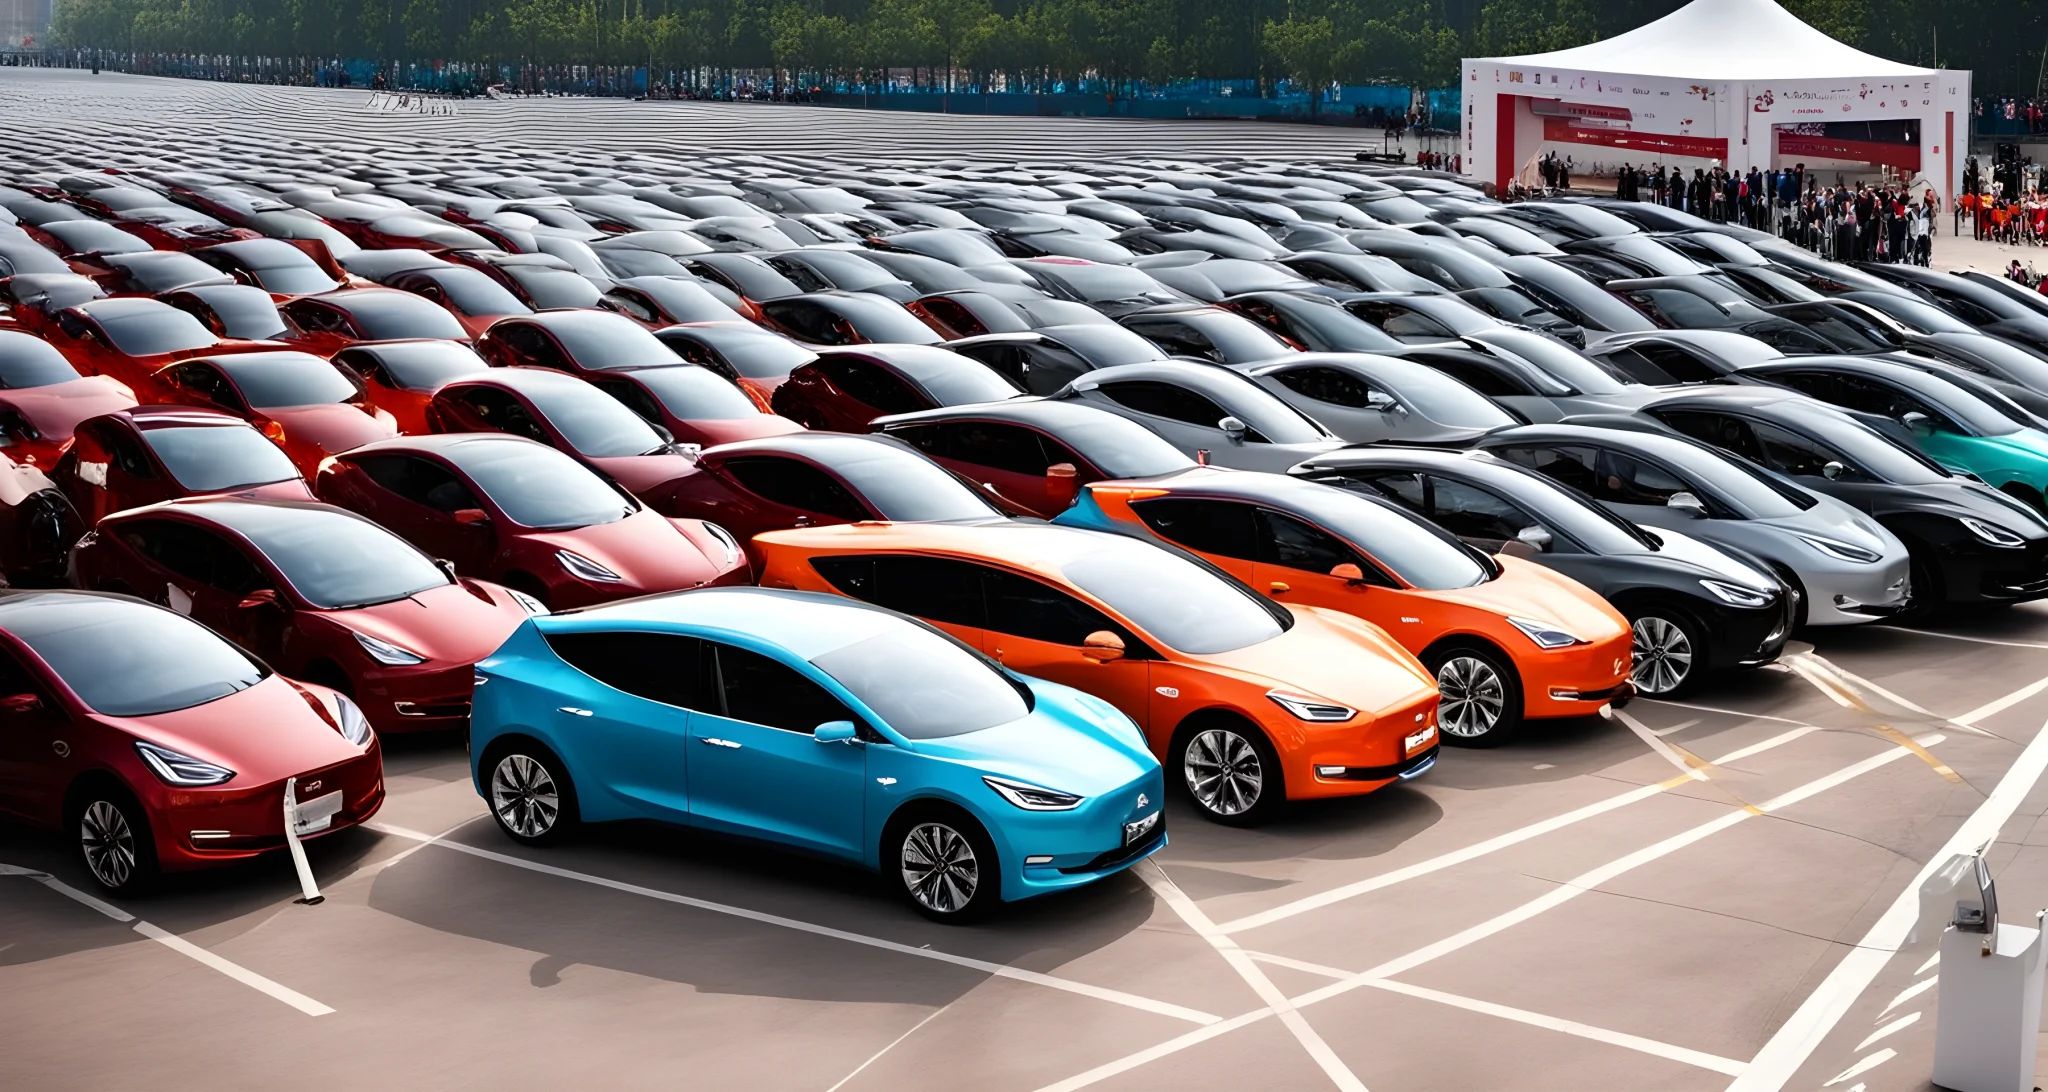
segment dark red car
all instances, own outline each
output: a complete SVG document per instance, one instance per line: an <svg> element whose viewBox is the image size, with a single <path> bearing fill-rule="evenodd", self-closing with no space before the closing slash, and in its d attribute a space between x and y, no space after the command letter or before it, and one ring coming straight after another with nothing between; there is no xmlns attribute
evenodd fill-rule
<svg viewBox="0 0 2048 1092"><path fill-rule="evenodd" d="M685 361L712 369L735 383L766 412L774 412L771 403L772 393L798 367L816 358L816 353L786 337L747 323L719 322L671 326L655 331L655 336Z"/></svg>
<svg viewBox="0 0 2048 1092"><path fill-rule="evenodd" d="M524 437L553 446L619 484L661 513L676 515L667 500L673 480L691 472L694 463L677 449L664 428L650 424L615 399L582 378L543 368L494 368L485 374L453 380L433 393L426 415L433 432L448 433L495 431Z"/></svg>
<svg viewBox="0 0 2048 1092"><path fill-rule="evenodd" d="M603 295L599 305L625 315L654 330L681 323L724 322L742 323L748 320L709 289L706 282L683 276L642 276L619 281Z"/></svg>
<svg viewBox="0 0 2048 1092"><path fill-rule="evenodd" d="M331 356L342 349L361 342L431 338L468 341L471 336L453 314L436 304L412 293L385 288L359 288L299 298L283 305L280 310L300 332L295 341L299 347L322 356Z"/></svg>
<svg viewBox="0 0 2048 1092"><path fill-rule="evenodd" d="M572 310L542 312L497 321L477 342L477 352L495 367L536 367L581 374L602 368L655 366L682 363L680 356L639 324L622 315L603 310Z"/></svg>
<svg viewBox="0 0 2048 1092"><path fill-rule="evenodd" d="M748 568L736 538L724 528L695 519L666 519L563 453L526 439L486 433L401 438L372 445L328 461L314 483L321 499L368 516L431 555L452 560L458 572L485 578L518 590L557 610L645 594L717 584L749 584Z"/></svg>
<svg viewBox="0 0 2048 1092"><path fill-rule="evenodd" d="M588 382L615 398L646 421L667 430L679 442L705 446L803 431L802 426L781 416L765 412L737 386L709 368L680 363L672 366L610 369L588 373Z"/></svg>
<svg viewBox="0 0 2048 1092"><path fill-rule="evenodd" d="M116 411L80 423L73 444L50 471L50 476L89 527L110 513L190 496L230 493L249 500L312 501L313 493L287 454L242 418L215 411L181 406L155 405Z"/></svg>
<svg viewBox="0 0 2048 1092"><path fill-rule="evenodd" d="M874 293L828 291L761 302L761 322L769 328L809 345L904 344L938 344L944 340L941 334L898 302Z"/></svg>
<svg viewBox="0 0 2048 1092"><path fill-rule="evenodd" d="M185 253L174 251L146 251L138 253L102 256L93 260L91 275L112 295L154 295L175 289L199 285L222 285L235 283L231 276Z"/></svg>
<svg viewBox="0 0 2048 1092"><path fill-rule="evenodd" d="M217 336L188 313L156 299L125 297L94 300L57 311L54 324L40 331L81 373L110 376L140 393L152 390L150 377L171 362L197 356L288 348L282 342L229 339Z"/></svg>
<svg viewBox="0 0 2048 1092"><path fill-rule="evenodd" d="M241 284L208 284L159 293L158 299L192 315L218 337L249 340L265 339L286 340L296 337L296 332L286 323L269 293L260 288Z"/></svg>
<svg viewBox="0 0 2048 1092"><path fill-rule="evenodd" d="M370 404L392 415L401 434L420 435L431 431L425 415L434 390L454 379L489 371L489 366L471 347L441 339L366 343L340 351L332 362L351 371L363 386Z"/></svg>
<svg viewBox="0 0 2048 1092"><path fill-rule="evenodd" d="M455 250L443 255L447 260L474 268L490 276L533 310L596 307L599 303L599 289L566 260L547 253L515 253Z"/></svg>
<svg viewBox="0 0 2048 1092"><path fill-rule="evenodd" d="M140 595L202 622L291 676L319 683L353 697L380 733L464 728L467 723L475 662L493 651L528 615L544 609L535 601L501 586L457 579L408 542L360 515L330 505L212 497L175 501L110 515L72 550L71 581L80 588Z"/></svg>
<svg viewBox="0 0 2048 1092"><path fill-rule="evenodd" d="M41 339L19 331L0 330L0 448L16 462L47 468L53 466L71 439L79 422L97 415L137 405L132 389L109 376L82 376L57 350Z"/></svg>
<svg viewBox="0 0 2048 1092"><path fill-rule="evenodd" d="M168 366L152 377L151 387L162 401L217 410L247 420L288 454L304 475L311 475L324 457L397 434L393 416L368 404L366 392L341 369L316 356L296 351L271 351L191 359Z"/></svg>
<svg viewBox="0 0 2048 1092"><path fill-rule="evenodd" d="M321 246L316 252L283 239L253 239L227 243L192 251L193 257L229 274L242 283L260 288L280 300L332 291L348 286L347 276Z"/></svg>
<svg viewBox="0 0 2048 1092"><path fill-rule="evenodd" d="M477 338L499 320L511 316L532 314L532 309L492 277L477 269L453 264L439 267L408 270L394 275L382 283L388 287L418 295L447 309L459 322L468 336Z"/></svg>
<svg viewBox="0 0 2048 1092"><path fill-rule="evenodd" d="M994 401L1020 396L1023 392L1005 378L977 360L935 346L894 344L823 350L817 359L792 371L787 381L776 388L770 402L776 412L811 429L866 433L870 421L880 416L951 406Z"/></svg>
<svg viewBox="0 0 2048 1092"><path fill-rule="evenodd" d="M286 779L295 777L301 837L316 837L361 823L375 813L384 799L381 747L365 716L348 698L323 687L291 682L195 621L133 598L83 591L0 591L0 720L7 740L0 809L30 824L67 831L96 882L118 895L141 891L160 873L210 867L285 848L283 800Z"/></svg>

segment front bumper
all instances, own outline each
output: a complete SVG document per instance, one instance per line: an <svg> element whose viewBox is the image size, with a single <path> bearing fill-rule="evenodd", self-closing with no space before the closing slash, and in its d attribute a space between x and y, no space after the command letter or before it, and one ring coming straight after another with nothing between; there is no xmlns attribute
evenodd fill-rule
<svg viewBox="0 0 2048 1092"><path fill-rule="evenodd" d="M1800 575L1805 584L1807 624L1817 626L1848 625L1868 622L1904 611L1910 604L1909 561L1902 556L1889 564Z"/></svg>
<svg viewBox="0 0 2048 1092"><path fill-rule="evenodd" d="M239 789L186 789L158 784L143 795L160 866L167 872L199 869L251 858L286 847L283 814L284 783L280 781ZM385 798L380 748L374 743L364 755L298 775L302 802L337 790L343 793L343 805L327 829L302 837L302 841L318 838L363 823L378 811Z"/></svg>
<svg viewBox="0 0 2048 1092"><path fill-rule="evenodd" d="M1632 695L1631 679L1633 654L1633 635L1626 630L1616 636L1579 646L1525 654L1515 664L1522 680L1524 717L1534 719L1596 715L1601 706L1621 696Z"/></svg>
<svg viewBox="0 0 2048 1092"><path fill-rule="evenodd" d="M1163 771L1154 770L1122 787L1089 800L1078 810L1063 812L1006 812L987 828L996 841L1003 872L1003 899L1013 901L1082 886L1131 867L1167 845L1166 820L1162 810L1166 791ZM1128 839L1125 830L1135 823L1139 826Z"/></svg>
<svg viewBox="0 0 2048 1092"><path fill-rule="evenodd" d="M1789 595L1782 595L1767 606L1748 609L1726 606L1711 607L1702 619L1707 628L1708 636L1704 668L1710 670L1741 666L1757 666L1776 661L1792 629L1792 603Z"/></svg>
<svg viewBox="0 0 2048 1092"><path fill-rule="evenodd" d="M1427 771L1441 743L1436 716L1438 696L1433 690L1420 700L1370 719L1356 718L1354 722L1292 726L1304 738L1300 746L1287 747L1279 734L1272 735L1280 757L1288 799L1297 800L1362 795ZM1409 738L1418 740L1412 747L1406 745Z"/></svg>

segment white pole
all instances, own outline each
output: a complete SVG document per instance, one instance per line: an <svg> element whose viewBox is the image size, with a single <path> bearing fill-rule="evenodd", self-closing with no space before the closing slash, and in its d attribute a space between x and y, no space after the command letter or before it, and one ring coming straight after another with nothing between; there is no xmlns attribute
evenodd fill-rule
<svg viewBox="0 0 2048 1092"><path fill-rule="evenodd" d="M283 815L285 835L290 853L302 891L302 898L294 901L307 905L316 905L325 900L319 892L296 829L298 822L298 804L296 798L296 777L287 779L283 800Z"/></svg>

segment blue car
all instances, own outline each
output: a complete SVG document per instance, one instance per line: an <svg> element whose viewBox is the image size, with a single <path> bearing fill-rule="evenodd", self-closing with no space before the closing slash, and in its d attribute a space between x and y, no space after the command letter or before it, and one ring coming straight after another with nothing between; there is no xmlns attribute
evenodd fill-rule
<svg viewBox="0 0 2048 1092"><path fill-rule="evenodd" d="M979 652L923 622L840 597L753 588L719 588L639 598L570 613L531 618L477 668L471 740L475 783L505 834L527 845L558 840L580 822L652 819L744 835L857 861L880 872L926 917L948 922L972 919L996 904L1086 884L1130 866L1165 845L1162 772L1135 723L1104 701L1060 685L1012 674Z"/></svg>

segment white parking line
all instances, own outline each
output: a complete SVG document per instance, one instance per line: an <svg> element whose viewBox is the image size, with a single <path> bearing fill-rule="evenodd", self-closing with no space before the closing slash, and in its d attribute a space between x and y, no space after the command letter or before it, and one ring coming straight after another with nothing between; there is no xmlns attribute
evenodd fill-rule
<svg viewBox="0 0 2048 1092"><path fill-rule="evenodd" d="M1775 1092L1790 1080L1900 948L1917 919L1919 886L1953 854L1974 852L1991 842L2048 769L2048 724L2035 735L1989 795L1900 892L1892 904L1826 978L1762 1048L1747 1071L1730 1086L1730 1092ZM1925 982L1912 989L1926 989Z"/></svg>
<svg viewBox="0 0 2048 1092"><path fill-rule="evenodd" d="M1639 699L1652 704L1665 705L1700 712L1705 712L1743 718L1749 720L1768 721L1791 724L1805 724L1805 721L1786 717L1663 699L1646 698Z"/></svg>
<svg viewBox="0 0 2048 1092"><path fill-rule="evenodd" d="M1363 1084L1288 1000L1286 996L1233 940L1221 932L1201 909L1180 890L1157 862L1148 862L1139 869L1140 875L1160 899L1176 912L1188 926L1209 943L1279 1018L1281 1022L1337 1087L1348 1092L1368 1092Z"/></svg>
<svg viewBox="0 0 2048 1092"><path fill-rule="evenodd" d="M942 1006L935 1009L911 1027L871 1056L829 1088L825 1092L837 1092L875 1062L945 1011L948 1006Z"/></svg>
<svg viewBox="0 0 2048 1092"><path fill-rule="evenodd" d="M224 958L91 895L70 886L45 873L17 866L0 865L0 875L15 875L32 879L116 921L130 923L135 932L220 973L286 1004L310 1016L318 1016L334 1013L334 1009Z"/></svg>
<svg viewBox="0 0 2048 1092"><path fill-rule="evenodd" d="M453 841L433 841L436 836L379 823L365 824L381 832L431 843L435 846L531 871L707 911L976 970L992 975L1043 986L1199 1024L1216 1024L1222 1019L1215 1015L1137 995L964 956L904 944L762 912L668 892L519 858Z"/></svg>
<svg viewBox="0 0 2048 1092"><path fill-rule="evenodd" d="M2048 689L2048 677L2045 677L2028 686L1996 699L1953 719L1959 724L1972 725L2022 702Z"/></svg>
<svg viewBox="0 0 2048 1092"><path fill-rule="evenodd" d="M1702 763L1688 762L1680 753L1679 749L1664 740L1655 732L1624 710L1613 710L1615 719L1619 720L1655 752L1692 780L1704 781L1708 778ZM1687 751L1686 756L1696 758Z"/></svg>
<svg viewBox="0 0 2048 1092"><path fill-rule="evenodd" d="M1310 992L1288 999L1294 1008L1303 1008L1377 983L1479 942L1553 909L1624 874L1752 818L1784 809L1914 753L1905 747L1894 747L1800 786L1752 808L1738 809L1562 882L1558 888L1452 936ZM1270 1005L1156 1045L1043 1088L1039 1092L1073 1092L1273 1015ZM1919 739L1921 746L1933 746L1945 738L1936 733Z"/></svg>
<svg viewBox="0 0 2048 1092"><path fill-rule="evenodd" d="M1415 985L1383 979L1367 983L1373 988L1401 994L1641 1052L1733 1076L1741 1072L1746 1063L1663 1042L1531 1011L1466 997ZM1248 953L1252 959L1338 979L1350 978L1351 972L1264 953Z"/></svg>
<svg viewBox="0 0 2048 1092"><path fill-rule="evenodd" d="M1220 924L1217 928L1226 933L1234 933L1266 925L1445 869L1483 856L1654 796L1691 781L1688 775L1640 787L1525 826L1427 860ZM1819 729L1803 725L1797 728L1731 752L1713 761L1713 765L1726 765L1783 745Z"/></svg>
<svg viewBox="0 0 2048 1092"><path fill-rule="evenodd" d="M1870 628L1966 642L2019 648L2048 649L2048 644L2033 642L2010 641L1894 626L1881 625Z"/></svg>

